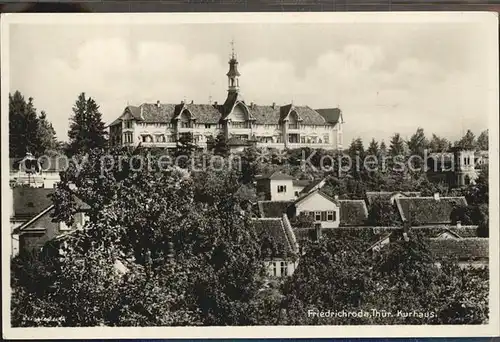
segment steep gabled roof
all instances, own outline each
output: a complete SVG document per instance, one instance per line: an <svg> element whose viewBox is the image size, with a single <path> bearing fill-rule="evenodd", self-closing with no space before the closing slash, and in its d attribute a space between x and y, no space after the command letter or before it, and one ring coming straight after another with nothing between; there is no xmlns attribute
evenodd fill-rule
<svg viewBox="0 0 500 342"><path fill-rule="evenodd" d="M257 176L256 179L275 180L295 180L295 178L287 174L283 173L279 171L274 171L274 172Z"/></svg>
<svg viewBox="0 0 500 342"><path fill-rule="evenodd" d="M48 196L54 193L54 189L48 188L15 187L11 190L13 191L13 216L15 219L28 221L52 205L52 199Z"/></svg>
<svg viewBox="0 0 500 342"><path fill-rule="evenodd" d="M288 208L294 203L291 201L258 201L259 214L261 218L277 218L282 217L283 213L287 213Z"/></svg>
<svg viewBox="0 0 500 342"><path fill-rule="evenodd" d="M316 113L317 112L325 119L327 123L333 124L337 124L342 118L342 113L340 109L338 108L326 108L322 109L316 109Z"/></svg>
<svg viewBox="0 0 500 342"><path fill-rule="evenodd" d="M487 260L489 257L489 238L463 238L461 239L429 239L429 248L436 259L452 259L462 261Z"/></svg>
<svg viewBox="0 0 500 342"><path fill-rule="evenodd" d="M197 120L198 123L219 123L221 116L221 112L216 108L212 105L208 104L197 104L189 103L185 105L187 110L192 114L192 118Z"/></svg>
<svg viewBox="0 0 500 342"><path fill-rule="evenodd" d="M314 189L316 188L314 187L318 187L318 189L321 189L322 186L320 186L325 184L320 184L326 179L322 178L321 179L317 179L310 182L301 192L303 193L307 193Z"/></svg>
<svg viewBox="0 0 500 342"><path fill-rule="evenodd" d="M23 231L28 230L31 225L32 225L40 219L45 216L52 212L54 208L54 204L51 204L51 205L44 209L16 228L13 232L13 234L18 234L22 232ZM78 211L80 212L88 210L90 206L77 197L75 200L77 212Z"/></svg>
<svg viewBox="0 0 500 342"><path fill-rule="evenodd" d="M413 225L440 224L447 224L451 223L451 213L454 208L459 205L466 206L467 204L465 197L440 197L438 200L433 197L408 197L406 198L397 198L395 201L401 217L402 221L409 221Z"/></svg>
<svg viewBox="0 0 500 342"><path fill-rule="evenodd" d="M305 188L306 187L312 182L309 180L299 179L301 180L294 179L293 181L293 185L299 187L301 186Z"/></svg>
<svg viewBox="0 0 500 342"><path fill-rule="evenodd" d="M368 211L365 202L362 200L339 200L340 206L340 226L360 226L365 225L368 217Z"/></svg>
<svg viewBox="0 0 500 342"><path fill-rule="evenodd" d="M152 123L166 123L171 122L174 117L180 113L181 108L186 107L198 122L203 123L216 123L227 118L235 104L242 103L248 110L249 118L259 124L279 125L283 121L291 111L295 111L300 119L301 123L307 125L316 125L337 124L338 118L330 122L331 118L329 113L326 117L315 110L307 106L297 106L290 104L281 106L275 105L259 105L255 104L247 105L240 92L230 92L223 105L201 104L185 103L187 104L144 103L139 106L127 106L123 113L129 113L135 120ZM111 126L119 123L121 119L120 117L107 126ZM337 111L337 109L327 109L330 110ZM338 109L339 114L334 115L341 115Z"/></svg>
<svg viewBox="0 0 500 342"><path fill-rule="evenodd" d="M296 205L303 201L307 198L315 194L321 195L323 197L329 201L337 205L339 205L339 201L335 199L332 198L325 193L320 190L321 189L316 189L316 190L306 193L303 192L303 193L300 197L295 200L294 204Z"/></svg>
<svg viewBox="0 0 500 342"><path fill-rule="evenodd" d="M445 229L433 238L438 239L440 239L442 235L448 234L452 236L457 239L461 239L462 238L455 230Z"/></svg>
<svg viewBox="0 0 500 342"><path fill-rule="evenodd" d="M284 248L284 251L279 252L285 252L289 256L295 254L297 250L296 246L293 240L295 239L293 231L287 232L287 228L285 222L284 223L285 218L281 217L282 218L260 218L252 220L255 228L260 239L267 238L270 240L273 240Z"/></svg>
<svg viewBox="0 0 500 342"><path fill-rule="evenodd" d="M371 205L375 200L376 199L380 199L384 201L389 202L390 198L396 195L400 194L406 197L419 197L421 196L421 192L417 192L395 191L385 191L373 192L367 191L366 193L366 197L369 205Z"/></svg>

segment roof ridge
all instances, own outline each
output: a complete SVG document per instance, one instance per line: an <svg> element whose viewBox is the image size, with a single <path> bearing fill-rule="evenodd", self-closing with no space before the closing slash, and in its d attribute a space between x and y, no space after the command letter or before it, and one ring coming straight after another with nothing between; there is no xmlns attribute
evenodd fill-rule
<svg viewBox="0 0 500 342"><path fill-rule="evenodd" d="M290 241L289 237L286 230L284 221L282 216L282 218L280 218L280 225L282 229L282 231L285 237L285 239L287 242L288 246L287 246L289 250L293 251L294 250L291 242Z"/></svg>

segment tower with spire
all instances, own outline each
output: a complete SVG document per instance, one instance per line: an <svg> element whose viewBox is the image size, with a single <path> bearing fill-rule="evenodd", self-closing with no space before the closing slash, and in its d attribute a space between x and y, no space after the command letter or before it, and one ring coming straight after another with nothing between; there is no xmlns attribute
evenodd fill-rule
<svg viewBox="0 0 500 342"><path fill-rule="evenodd" d="M239 78L240 74L237 67L238 66L238 62L236 56L234 48L234 40L232 40L231 43L231 54L228 64L229 62L229 70L227 74L226 74L228 78L228 92L231 93L238 93L239 91Z"/></svg>

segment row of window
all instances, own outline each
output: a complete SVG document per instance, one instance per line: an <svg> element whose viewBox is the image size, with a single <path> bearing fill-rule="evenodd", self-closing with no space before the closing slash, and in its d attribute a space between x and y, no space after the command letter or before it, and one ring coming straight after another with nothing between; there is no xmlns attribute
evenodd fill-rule
<svg viewBox="0 0 500 342"><path fill-rule="evenodd" d="M300 143L306 144L304 143L313 144L317 143L320 144L324 143L325 144L329 144L330 142L330 138L328 134L326 134L322 137L324 138L312 137L300 136ZM289 143L299 143L299 136L294 134L295 135L289 135Z"/></svg>
<svg viewBox="0 0 500 342"><path fill-rule="evenodd" d="M284 193L288 190L287 189L286 185L278 185L277 188L277 192L280 193Z"/></svg>
<svg viewBox="0 0 500 342"><path fill-rule="evenodd" d="M217 128L222 129L222 124L197 124L191 121L181 121L181 128L201 128L205 127L207 129L213 128ZM174 128L176 124L170 123L138 123L137 125L141 127L145 127L150 126L159 127ZM288 127L290 129L301 129L303 128L316 129L320 127L327 129L332 126L305 125L295 124L289 124ZM234 128L249 128L252 126L250 122L246 121L244 122L232 122L231 125ZM124 128L127 129L133 129L133 121L128 120L123 122ZM280 125L264 124L266 125L261 125L266 129L280 129Z"/></svg>
<svg viewBox="0 0 500 342"><path fill-rule="evenodd" d="M313 215L314 219L314 221L319 222L332 222L337 220L336 215L336 211L315 211L311 212L307 211L302 211L301 214L306 216Z"/></svg>
<svg viewBox="0 0 500 342"><path fill-rule="evenodd" d="M272 265L272 275L274 276L278 276L278 266L280 270L280 274L279 275L283 276L287 276L288 274L288 268L286 262L282 261L280 262L273 262ZM278 265L279 263L279 267Z"/></svg>
<svg viewBox="0 0 500 342"><path fill-rule="evenodd" d="M197 124L190 121L181 121L180 126L182 128L203 128L208 129L217 128L222 129L222 125L220 124ZM176 125L172 123L138 123L138 126L141 127L153 126L154 127L170 128L171 129L176 127ZM125 129L129 129L133 128L133 122L131 121L124 121L124 127Z"/></svg>
<svg viewBox="0 0 500 342"><path fill-rule="evenodd" d="M154 138L150 135L145 135L141 136L141 141L144 142L148 143L155 142L163 143L170 142L176 142L175 136L169 135L168 136L162 135L155 135Z"/></svg>

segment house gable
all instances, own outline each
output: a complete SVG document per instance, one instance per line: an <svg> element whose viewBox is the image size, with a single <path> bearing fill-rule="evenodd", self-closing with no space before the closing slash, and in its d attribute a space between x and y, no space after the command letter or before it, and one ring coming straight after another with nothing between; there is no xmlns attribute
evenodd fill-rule
<svg viewBox="0 0 500 342"><path fill-rule="evenodd" d="M306 211L311 211L309 212L315 211L334 210L338 211L339 207L335 202L335 201L331 199L326 195L319 191L314 191L296 201L295 205L297 212Z"/></svg>
<svg viewBox="0 0 500 342"><path fill-rule="evenodd" d="M458 234L452 231L447 229L435 237L435 239L441 239L439 240L446 239L453 239L455 240L463 238Z"/></svg>

